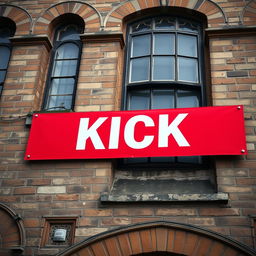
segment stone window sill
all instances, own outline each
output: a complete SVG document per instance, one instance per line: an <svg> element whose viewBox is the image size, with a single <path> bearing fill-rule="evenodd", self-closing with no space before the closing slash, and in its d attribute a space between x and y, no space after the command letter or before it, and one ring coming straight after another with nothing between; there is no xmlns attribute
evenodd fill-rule
<svg viewBox="0 0 256 256"><path fill-rule="evenodd" d="M100 199L102 204L103 203L121 203L144 202L153 202L151 203L158 202L212 202L227 203L228 201L228 194L226 193L201 194L157 194L145 193L123 194L120 195L108 193L104 192L106 193L102 193Z"/></svg>

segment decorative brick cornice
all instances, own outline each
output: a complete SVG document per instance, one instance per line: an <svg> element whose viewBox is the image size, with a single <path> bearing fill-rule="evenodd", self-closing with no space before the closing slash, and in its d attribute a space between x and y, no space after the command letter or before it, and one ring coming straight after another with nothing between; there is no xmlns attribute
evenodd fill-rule
<svg viewBox="0 0 256 256"><path fill-rule="evenodd" d="M123 33L117 32L118 33L104 32L100 32L96 33L86 33L82 35L81 36L82 41L85 42L101 42L105 43L110 42L119 42L121 47L123 48L124 46L124 42Z"/></svg>
<svg viewBox="0 0 256 256"><path fill-rule="evenodd" d="M229 26L218 29L206 29L206 32L209 37L224 37L228 36L232 37L251 36L256 36L256 26L246 26L248 27L242 26L227 27Z"/></svg>
<svg viewBox="0 0 256 256"><path fill-rule="evenodd" d="M44 45L47 49L49 52L52 48L52 45L48 37L49 36L43 35L45 36L17 36L10 39L12 43L12 45L16 46L17 45L23 45L21 46L27 45L25 46L30 45L32 46L37 45Z"/></svg>

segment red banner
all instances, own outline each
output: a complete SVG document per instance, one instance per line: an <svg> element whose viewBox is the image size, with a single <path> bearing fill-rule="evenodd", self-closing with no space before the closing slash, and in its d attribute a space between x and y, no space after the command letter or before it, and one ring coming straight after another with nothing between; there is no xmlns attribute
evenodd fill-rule
<svg viewBox="0 0 256 256"><path fill-rule="evenodd" d="M25 158L27 160L60 159L84 159L107 158L120 158L166 156L222 155L238 155L247 153L246 148L244 125L243 106L226 106L224 107L210 107L158 110L128 111L102 112L52 113L42 113L34 114L28 143Z"/></svg>

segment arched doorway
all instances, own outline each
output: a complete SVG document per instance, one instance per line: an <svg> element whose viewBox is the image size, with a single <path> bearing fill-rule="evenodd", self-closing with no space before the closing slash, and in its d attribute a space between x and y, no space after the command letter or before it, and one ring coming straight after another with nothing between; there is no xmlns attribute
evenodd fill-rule
<svg viewBox="0 0 256 256"><path fill-rule="evenodd" d="M201 256L256 256L256 251L238 242L227 237L208 230L193 226L180 223L160 221L156 222L144 223L133 225L118 229L105 232L87 239L73 246L58 254L58 256L105 256L109 255L114 256L193 256Z"/></svg>
<svg viewBox="0 0 256 256"><path fill-rule="evenodd" d="M0 254L3 255L22 255L25 245L25 231L21 217L17 214L10 208L4 204L0 203L0 221L1 219L0 226Z"/></svg>

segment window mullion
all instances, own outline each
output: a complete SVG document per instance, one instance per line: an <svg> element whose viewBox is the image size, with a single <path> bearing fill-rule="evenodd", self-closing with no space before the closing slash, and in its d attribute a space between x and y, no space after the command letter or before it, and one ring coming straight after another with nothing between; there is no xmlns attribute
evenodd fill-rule
<svg viewBox="0 0 256 256"><path fill-rule="evenodd" d="M154 38L154 34L152 30L151 35L151 43L150 58L150 76L149 81L153 81L153 67L154 59L153 61L154 55L154 49L155 45L154 45L155 43Z"/></svg>
<svg viewBox="0 0 256 256"><path fill-rule="evenodd" d="M175 33L175 79L173 80L177 81L178 79L178 34L176 30Z"/></svg>

